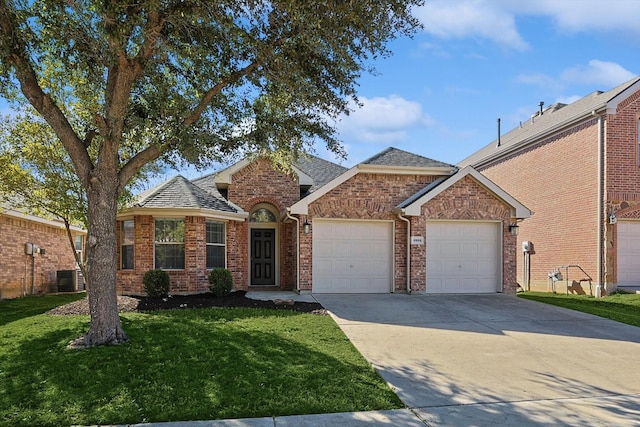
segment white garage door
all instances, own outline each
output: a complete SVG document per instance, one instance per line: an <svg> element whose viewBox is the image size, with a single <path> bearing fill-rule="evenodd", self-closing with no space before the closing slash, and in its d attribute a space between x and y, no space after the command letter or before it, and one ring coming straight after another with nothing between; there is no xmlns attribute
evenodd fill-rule
<svg viewBox="0 0 640 427"><path fill-rule="evenodd" d="M617 226L618 247L617 250L617 286L623 286L628 285L637 286L640 282L640 263L637 261L640 260L640 222L632 221L618 221Z"/></svg>
<svg viewBox="0 0 640 427"><path fill-rule="evenodd" d="M501 254L500 223L492 222L449 222L435 221L426 223L426 293L494 293L501 289Z"/></svg>
<svg viewBox="0 0 640 427"><path fill-rule="evenodd" d="M380 221L329 221L315 220L313 226L313 279L312 288L314 293L387 293L391 292L392 276L392 253L393 223Z"/></svg>

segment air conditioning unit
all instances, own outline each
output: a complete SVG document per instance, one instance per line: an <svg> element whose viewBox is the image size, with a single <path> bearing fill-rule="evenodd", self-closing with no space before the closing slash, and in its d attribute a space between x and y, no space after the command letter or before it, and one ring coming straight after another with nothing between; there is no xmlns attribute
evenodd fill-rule
<svg viewBox="0 0 640 427"><path fill-rule="evenodd" d="M57 288L58 292L77 292L78 279L77 272L74 268L73 270L58 270L56 273L57 284Z"/></svg>

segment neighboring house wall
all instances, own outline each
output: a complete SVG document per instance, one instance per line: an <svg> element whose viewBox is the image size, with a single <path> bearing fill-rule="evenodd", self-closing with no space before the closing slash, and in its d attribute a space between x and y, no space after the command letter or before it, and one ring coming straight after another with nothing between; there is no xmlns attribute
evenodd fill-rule
<svg viewBox="0 0 640 427"><path fill-rule="evenodd" d="M478 170L534 212L533 215L521 223L516 251L518 264L517 271L518 283L524 283L522 241L532 241L535 252L530 256L531 276L531 290L547 290L549 272L562 265L580 265L592 278L597 279L598 230L597 211L597 191L598 185L597 162L597 118L592 119L529 146L524 150L502 158ZM572 268L569 275L573 279L582 279L584 274ZM582 284L586 288L575 292L589 291L588 284Z"/></svg>
<svg viewBox="0 0 640 427"><path fill-rule="evenodd" d="M619 104L615 114L606 115L605 162L605 194L606 208L605 215L613 214L620 220L640 220L640 169L638 165L640 155L639 150L640 91L633 94ZM605 237L606 241L605 250L605 271L607 283L618 283L617 259L618 245L618 224L608 224L605 217Z"/></svg>
<svg viewBox="0 0 640 427"><path fill-rule="evenodd" d="M0 281L0 298L12 298L30 294L32 290L32 277L33 279L33 291L38 294L53 292L57 292L57 283L56 274L57 270L76 270L75 258L63 224L58 226L0 213L0 270L2 274ZM25 254L25 243L33 243L44 249L45 253L34 256Z"/></svg>
<svg viewBox="0 0 640 427"><path fill-rule="evenodd" d="M394 221L395 248L394 259L395 265L394 290L404 290L406 286L406 223L398 219L393 210L397 205L435 180L439 176L427 175L394 175L367 173L359 173L321 197L309 205L309 222L313 224L313 219L322 218L387 220ZM307 235L301 243L301 264L304 268L301 273L301 290L310 290L312 283L312 260L311 235ZM424 291L424 275L421 282L416 285L417 290L420 285Z"/></svg>

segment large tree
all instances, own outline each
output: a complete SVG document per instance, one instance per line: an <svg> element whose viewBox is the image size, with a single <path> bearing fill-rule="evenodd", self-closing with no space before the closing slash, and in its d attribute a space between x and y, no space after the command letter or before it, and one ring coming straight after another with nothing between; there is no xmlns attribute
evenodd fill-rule
<svg viewBox="0 0 640 427"><path fill-rule="evenodd" d="M116 344L128 340L119 320L116 301L116 219L118 198L128 183L148 162L183 160L200 166L238 151L273 153L284 157L304 150L313 140L323 140L332 151L342 152L331 121L347 111L350 100L356 100L357 80L364 71L370 71L375 58L389 55L388 42L398 36L411 35L420 25L411 12L424 0L232 0L228 1L168 0L93 1L89 0L1 0L0 5L0 90L9 99L26 99L48 123L69 156L88 203L87 273L91 323L88 333L75 342L82 345Z"/></svg>

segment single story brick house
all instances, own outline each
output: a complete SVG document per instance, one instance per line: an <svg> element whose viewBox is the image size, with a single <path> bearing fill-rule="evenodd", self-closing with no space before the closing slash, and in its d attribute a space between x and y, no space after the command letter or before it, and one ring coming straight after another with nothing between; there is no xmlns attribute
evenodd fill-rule
<svg viewBox="0 0 640 427"><path fill-rule="evenodd" d="M385 293L396 292L475 293L516 292L516 230L519 221L530 216L531 211L472 167L460 168L394 148L390 148L349 169L314 156L301 157L293 166L290 173L279 171L266 159L243 160L219 172L190 181L179 175L140 195L134 204L119 213L119 293L143 294L142 277L149 269L160 268L170 272L172 293L194 293L207 291L207 275L211 268L226 267L232 272L235 289L286 290L320 293Z"/></svg>
<svg viewBox="0 0 640 427"><path fill-rule="evenodd" d="M82 277L79 273L72 248L63 222L24 213L7 204L0 205L0 237L2 241L0 248L0 299L21 297L25 295L58 292L58 271L68 272L74 289L83 288ZM76 251L81 253L84 247L86 230L72 225L71 230Z"/></svg>
<svg viewBox="0 0 640 427"><path fill-rule="evenodd" d="M521 225L519 236L518 269L522 285L533 290L550 290L554 288L554 270L562 273L555 286L557 292L606 294L618 288L640 288L640 164L640 76L607 91L596 91L570 104L556 103L545 108L543 103L530 119L497 138L459 163L459 167L472 166L536 213Z"/></svg>

